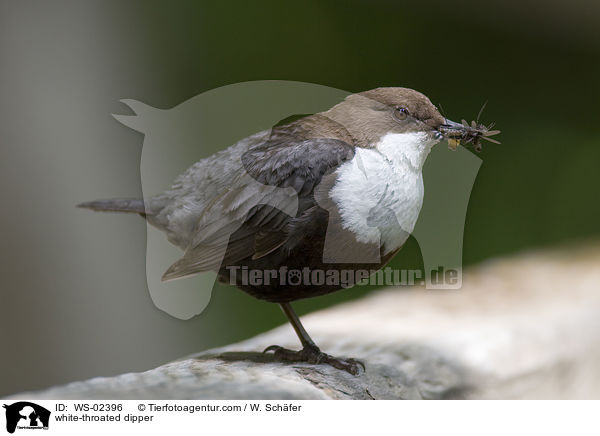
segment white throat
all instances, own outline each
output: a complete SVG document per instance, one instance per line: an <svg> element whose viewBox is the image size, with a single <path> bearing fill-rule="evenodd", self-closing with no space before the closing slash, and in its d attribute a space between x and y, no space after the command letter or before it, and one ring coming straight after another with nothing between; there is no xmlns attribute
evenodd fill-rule
<svg viewBox="0 0 600 436"><path fill-rule="evenodd" d="M343 164L337 171L336 183L330 191L330 196L339 208L342 224L345 229L352 231L359 242L381 244L384 248L384 253L388 253L401 247L413 230L423 202L423 191L422 168L433 145L438 142L425 133L392 133L384 135L374 149L356 148L355 158Z"/></svg>
<svg viewBox="0 0 600 436"><path fill-rule="evenodd" d="M393 162L397 162L398 164L405 163L412 167L416 170L421 171L426 159L430 152L433 145L439 141L432 140L428 134L420 132L414 133L389 133L382 137L376 148Z"/></svg>

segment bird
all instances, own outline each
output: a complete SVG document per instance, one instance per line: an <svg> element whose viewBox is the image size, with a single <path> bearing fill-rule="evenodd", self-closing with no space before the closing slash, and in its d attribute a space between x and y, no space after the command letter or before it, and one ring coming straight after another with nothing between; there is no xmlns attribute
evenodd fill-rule
<svg viewBox="0 0 600 436"><path fill-rule="evenodd" d="M295 300L327 294L355 284L361 278L352 278L346 283L340 282L341 273L379 270L401 249L415 226L424 198L422 168L433 146L446 138L455 145L487 134L472 126L447 120L423 93L407 88L382 87L350 95L328 110L279 123L270 129L252 135L213 155L196 162L176 179L170 189L146 199L122 198L84 202L79 207L100 211L137 213L165 233L169 241L184 251L183 256L166 270L162 280L178 279L209 271L216 272L220 281L231 284L256 298L279 304L298 337L303 348L294 351L274 344L264 350L282 361L324 364L357 375L366 370L364 363L353 358L334 357L321 351L306 331L291 305Z"/></svg>

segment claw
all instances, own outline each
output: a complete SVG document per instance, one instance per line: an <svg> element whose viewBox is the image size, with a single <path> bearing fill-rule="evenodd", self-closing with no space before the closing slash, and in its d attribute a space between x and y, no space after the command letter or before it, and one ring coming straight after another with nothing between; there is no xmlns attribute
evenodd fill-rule
<svg viewBox="0 0 600 436"><path fill-rule="evenodd" d="M364 363L361 361L353 359L350 359L355 363L356 363L362 367L363 371L366 371L366 367Z"/></svg>
<svg viewBox="0 0 600 436"><path fill-rule="evenodd" d="M275 352L280 349L284 349L280 346L276 345L272 345L270 346L269 346L263 350L263 354L265 354L271 351Z"/></svg>
<svg viewBox="0 0 600 436"><path fill-rule="evenodd" d="M345 371L356 376L367 370L363 362L351 358L345 359L336 358L320 351L317 347L306 347L299 351L289 350L277 345L271 345L264 350L263 353L273 351L275 356L283 361L300 362L304 362L316 365L323 364L329 365L337 369Z"/></svg>

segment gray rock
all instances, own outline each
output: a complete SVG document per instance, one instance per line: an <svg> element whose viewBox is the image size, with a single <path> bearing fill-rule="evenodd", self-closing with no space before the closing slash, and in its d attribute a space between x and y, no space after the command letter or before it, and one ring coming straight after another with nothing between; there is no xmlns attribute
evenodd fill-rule
<svg viewBox="0 0 600 436"><path fill-rule="evenodd" d="M356 377L328 366L278 362L260 351L273 343L295 349L298 345L291 328L286 325L243 342L193 355L145 372L87 380L36 392L18 394L11 398L46 399L368 399L523 398L600 398L600 244L543 253L532 253L486 263L466 272L461 291L428 291L417 289L386 289L360 300L303 317L304 324L322 350L333 355L359 358L366 364L366 373Z"/></svg>

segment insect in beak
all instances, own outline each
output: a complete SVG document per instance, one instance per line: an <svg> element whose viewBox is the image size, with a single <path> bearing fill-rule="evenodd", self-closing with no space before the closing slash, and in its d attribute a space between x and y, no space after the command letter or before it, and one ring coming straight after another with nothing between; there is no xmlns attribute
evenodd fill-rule
<svg viewBox="0 0 600 436"><path fill-rule="evenodd" d="M479 152L481 149L481 140L486 140L493 143L500 144L500 142L489 137L500 133L500 130L490 130L494 125L486 126L473 121L470 124L465 120L459 123L446 119L444 124L441 125L438 129L448 141L449 149L456 150L459 145L473 144L474 149Z"/></svg>

